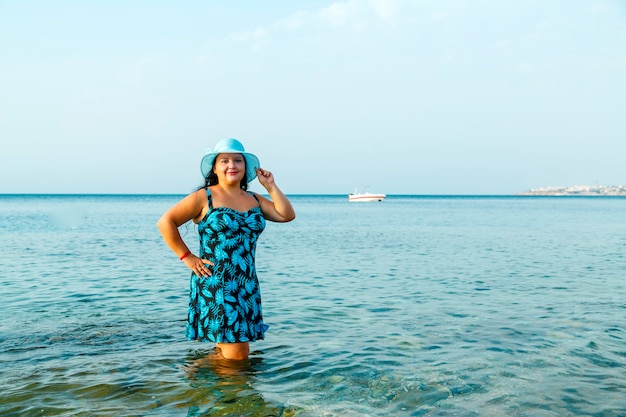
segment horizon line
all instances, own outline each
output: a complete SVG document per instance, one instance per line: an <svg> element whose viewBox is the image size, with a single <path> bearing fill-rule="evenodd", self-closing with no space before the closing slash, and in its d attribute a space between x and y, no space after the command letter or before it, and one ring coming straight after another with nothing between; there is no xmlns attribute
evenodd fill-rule
<svg viewBox="0 0 626 417"><path fill-rule="evenodd" d="M535 194L527 192L519 192L515 193L507 193L503 194L495 193L414 193L392 194L386 194L387 197L469 197L626 197L626 195L585 194ZM26 192L22 193L0 193L0 196L184 196L190 193L65 193L61 192L57 193L30 193ZM320 196L345 197L350 193L284 193L288 196ZM258 194L266 195L266 193L260 193Z"/></svg>

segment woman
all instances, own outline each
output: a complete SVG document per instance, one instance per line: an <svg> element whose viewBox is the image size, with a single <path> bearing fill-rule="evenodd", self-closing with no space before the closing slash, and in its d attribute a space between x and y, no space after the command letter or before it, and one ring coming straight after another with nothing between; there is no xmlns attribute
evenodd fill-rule
<svg viewBox="0 0 626 417"><path fill-rule="evenodd" d="M157 225L167 245L192 272L187 327L187 339L214 342L224 359L247 360L249 353L249 343L263 338L267 326L263 323L260 290L255 267L255 251L257 238L265 227L265 220L277 222L288 222L296 217L291 203L275 183L272 173L261 168L257 156L246 152L240 141L231 138L218 142L213 151L206 154L201 161L201 172L205 179L204 186L184 198L163 214ZM198 256L190 252L177 229L190 220L197 222L200 241L200 248ZM258 177L260 184L267 190L271 200L247 190L248 183Z"/></svg>

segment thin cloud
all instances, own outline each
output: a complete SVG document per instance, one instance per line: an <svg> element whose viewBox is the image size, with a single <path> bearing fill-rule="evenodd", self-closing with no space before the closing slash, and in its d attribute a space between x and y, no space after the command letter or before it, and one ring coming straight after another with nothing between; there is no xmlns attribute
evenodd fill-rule
<svg viewBox="0 0 626 417"><path fill-rule="evenodd" d="M350 27L362 27L366 25L381 22L390 23L398 16L401 2L397 0L349 0L341 2L335 2L328 6L315 10L302 10L280 19L268 25L246 32L235 34L229 37L236 42L249 43L259 46L267 44L273 37L280 33L315 30L322 28L331 29Z"/></svg>
<svg viewBox="0 0 626 417"><path fill-rule="evenodd" d="M388 21L392 19L396 16L399 5L397 1L389 0L370 0L369 4L372 9L376 14L379 19L384 21Z"/></svg>
<svg viewBox="0 0 626 417"><path fill-rule="evenodd" d="M335 3L323 9L319 12L319 16L323 22L325 22L332 27L344 26L356 15L357 15L360 8L359 2L351 1L347 2Z"/></svg>

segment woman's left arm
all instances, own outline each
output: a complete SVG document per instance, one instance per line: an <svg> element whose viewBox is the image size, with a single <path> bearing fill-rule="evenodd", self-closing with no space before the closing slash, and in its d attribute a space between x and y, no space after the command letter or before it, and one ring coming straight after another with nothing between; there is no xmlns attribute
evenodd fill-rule
<svg viewBox="0 0 626 417"><path fill-rule="evenodd" d="M259 195L258 195L264 217L269 220L276 222L287 222L292 221L296 217L294 209L289 200L275 183L273 175L270 171L258 168L257 171L257 175L260 183L268 192L271 200Z"/></svg>

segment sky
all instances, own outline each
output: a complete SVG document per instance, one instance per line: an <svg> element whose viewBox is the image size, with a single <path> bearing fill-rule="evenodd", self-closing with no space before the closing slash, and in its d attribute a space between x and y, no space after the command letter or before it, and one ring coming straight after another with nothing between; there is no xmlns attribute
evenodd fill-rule
<svg viewBox="0 0 626 417"><path fill-rule="evenodd" d="M278 185L286 194L347 194L363 184L369 191L391 194L447 194L504 195L547 186L592 185L626 185L626 0L373 0L179 1L141 0L130 1L0 0L0 193L186 194L201 185L200 158L221 139L235 137L260 159L262 167L273 172ZM251 190L264 191L257 181L251 182Z"/></svg>

